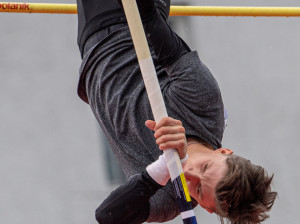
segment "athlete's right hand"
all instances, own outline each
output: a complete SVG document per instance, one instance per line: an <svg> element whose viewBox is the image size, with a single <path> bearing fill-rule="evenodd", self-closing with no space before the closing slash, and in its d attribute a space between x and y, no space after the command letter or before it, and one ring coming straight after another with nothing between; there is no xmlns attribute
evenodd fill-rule
<svg viewBox="0 0 300 224"><path fill-rule="evenodd" d="M185 129L182 125L182 122L178 120L174 119L170 117L166 117L160 120L160 122L156 124L156 122L151 120L146 120L145 124L149 129L154 131L154 137L156 138L156 142L161 150L170 149L176 149L179 155L180 159L186 158L187 144L185 133Z"/></svg>

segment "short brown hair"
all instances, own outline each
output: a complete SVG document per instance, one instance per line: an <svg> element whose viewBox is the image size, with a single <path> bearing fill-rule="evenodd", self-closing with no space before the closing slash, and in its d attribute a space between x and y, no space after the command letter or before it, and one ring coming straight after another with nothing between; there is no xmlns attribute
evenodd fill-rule
<svg viewBox="0 0 300 224"><path fill-rule="evenodd" d="M227 218L228 221L234 224L255 224L260 223L270 216L265 213L270 210L274 203L274 201L277 196L277 192L271 192L271 183L274 175L270 176L270 178L263 167L252 164L250 161L238 156L229 155L226 161L228 168L227 174L225 176L218 184L216 188L217 213L220 217L221 223L225 223L223 217Z"/></svg>

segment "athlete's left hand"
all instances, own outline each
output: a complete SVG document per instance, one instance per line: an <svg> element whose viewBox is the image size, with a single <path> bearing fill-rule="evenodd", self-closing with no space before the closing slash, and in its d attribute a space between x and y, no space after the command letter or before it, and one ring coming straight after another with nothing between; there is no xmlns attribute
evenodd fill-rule
<svg viewBox="0 0 300 224"><path fill-rule="evenodd" d="M185 129L182 125L182 121L174 119L170 117L166 117L160 120L160 122L156 124L156 122L151 120L146 120L145 124L148 128L154 131L154 137L156 138L156 142L161 150L170 149L176 149L179 155L180 159L186 158L187 144L185 133Z"/></svg>

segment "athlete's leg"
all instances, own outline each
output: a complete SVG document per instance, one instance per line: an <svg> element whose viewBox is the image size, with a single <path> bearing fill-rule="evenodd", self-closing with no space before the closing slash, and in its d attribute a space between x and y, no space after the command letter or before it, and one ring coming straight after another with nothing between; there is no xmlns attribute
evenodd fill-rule
<svg viewBox="0 0 300 224"><path fill-rule="evenodd" d="M88 38L92 35L98 31L116 24L120 24L121 23L126 24L126 21L123 10L117 0L77 0L78 18L78 43L82 56L84 51L84 46Z"/></svg>

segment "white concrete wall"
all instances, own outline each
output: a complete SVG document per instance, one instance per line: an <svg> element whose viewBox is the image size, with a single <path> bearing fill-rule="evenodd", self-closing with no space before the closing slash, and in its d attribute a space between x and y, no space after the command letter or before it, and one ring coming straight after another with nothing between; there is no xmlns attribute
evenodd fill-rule
<svg viewBox="0 0 300 224"><path fill-rule="evenodd" d="M8 14L0 13L0 191L0 223L11 224L21 223L28 224L71 224L94 223L94 210L112 188L106 177L98 126L88 106L77 97L76 91L80 58L76 43L77 15ZM295 224L299 223L298 219L300 175L298 171L300 154L298 147L300 116L299 96L300 70L300 18L236 18L192 17L190 23L181 27L178 31L185 38L192 48L198 50L201 58L211 70L218 81L223 94L225 105L229 113L229 124L224 137L224 146L235 150L236 154L246 157L275 173L275 188L280 194L271 213L271 217L266 223L279 224L284 223ZM194 5L256 5L279 6L300 6L298 0L223 1L222 0L192 1ZM217 223L217 218L196 208L198 223ZM181 223L180 218L168 223ZM76 3L69 0L64 3Z"/></svg>

